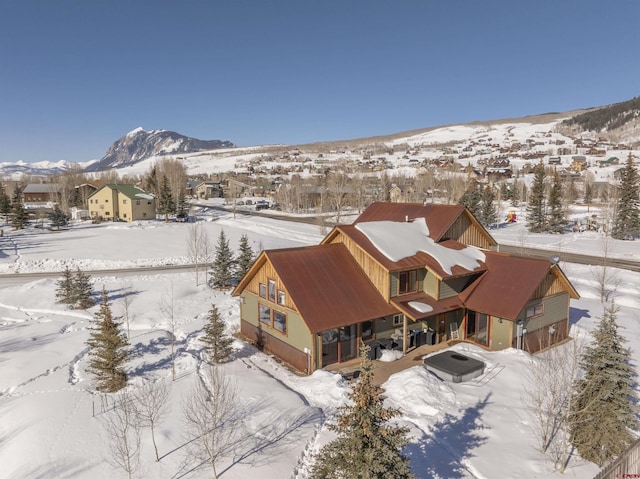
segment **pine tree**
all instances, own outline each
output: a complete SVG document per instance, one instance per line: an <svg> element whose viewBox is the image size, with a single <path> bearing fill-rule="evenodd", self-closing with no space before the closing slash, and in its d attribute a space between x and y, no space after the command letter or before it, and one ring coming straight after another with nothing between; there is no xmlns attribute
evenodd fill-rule
<svg viewBox="0 0 640 479"><path fill-rule="evenodd" d="M626 164L622 172L618 198L617 208L611 235L616 239L630 239L637 238L640 234L640 203L639 199L640 183L638 172L633 163L633 158L630 152Z"/></svg>
<svg viewBox="0 0 640 479"><path fill-rule="evenodd" d="M11 209L12 213L11 226L16 230L24 229L28 222L28 214L21 200L20 194L16 189L12 202L12 207Z"/></svg>
<svg viewBox="0 0 640 479"><path fill-rule="evenodd" d="M209 284L212 287L223 288L229 285L231 282L233 274L234 258L227 239L224 233L224 230L221 230L215 249L214 260L211 267L212 269Z"/></svg>
<svg viewBox="0 0 640 479"><path fill-rule="evenodd" d="M531 188L531 192L527 208L527 225L530 232L541 232L545 231L547 222L546 223L545 202L544 185L545 173L544 164L540 161L534 168L534 179Z"/></svg>
<svg viewBox="0 0 640 479"><path fill-rule="evenodd" d="M130 356L128 349L129 344L125 334L121 329L120 318L113 317L106 291L103 287L100 308L94 315L95 325L91 330L90 337L86 343L89 347L89 370L95 377L97 385L96 390L103 392L115 392L126 386L127 378L124 367Z"/></svg>
<svg viewBox="0 0 640 479"><path fill-rule="evenodd" d="M479 192L475 189L468 189L464 192L459 201L459 204L466 207L474 216L479 219L481 214L481 208L480 204L481 200L481 196Z"/></svg>
<svg viewBox="0 0 640 479"><path fill-rule="evenodd" d="M548 205L549 207L549 218L547 224L547 230L553 232L563 232L567 221L562 205L562 186L559 174L555 171L553 177L553 182L549 191Z"/></svg>
<svg viewBox="0 0 640 479"><path fill-rule="evenodd" d="M78 267L74 276L72 293L73 307L77 309L86 309L95 305L95 301L93 298L93 289L90 277L85 273L81 271L79 267Z"/></svg>
<svg viewBox="0 0 640 479"><path fill-rule="evenodd" d="M74 286L74 280L73 275L71 271L67 266L63 272L63 276L56 284L56 302L64 304L69 304L73 305L75 301L73 296Z"/></svg>
<svg viewBox="0 0 640 479"><path fill-rule="evenodd" d="M8 216L12 209L11 199L7 193L4 184L2 184L0 192L0 214L5 215L5 222L8 222Z"/></svg>
<svg viewBox="0 0 640 479"><path fill-rule="evenodd" d="M322 448L313 467L311 478L316 479L340 478L345 479L398 479L413 478L409 468L408 459L400 453L408 442L407 435L409 429L389 424L391 420L399 415L399 410L384 407L382 389L373 383L373 371L371 362L368 358L369 347L361 343L361 373L348 395L349 403L339 409L337 423L329 426L331 430L336 431L339 437Z"/></svg>
<svg viewBox="0 0 640 479"><path fill-rule="evenodd" d="M479 219L483 226L488 227L497 222L498 217L496 207L494 201L494 192L492 186L485 186L482 191L481 196L480 215Z"/></svg>
<svg viewBox="0 0 640 479"><path fill-rule="evenodd" d="M204 348L210 363L220 363L225 361L232 352L233 338L227 335L225 331L225 322L221 319L217 306L213 305L209 311L208 322L203 328L204 334L201 339L205 344Z"/></svg>
<svg viewBox="0 0 640 479"><path fill-rule="evenodd" d="M54 208L54 210L49 213L48 217L51 223L51 227L57 229L64 226L68 225L68 219L67 215L58 208Z"/></svg>
<svg viewBox="0 0 640 479"><path fill-rule="evenodd" d="M576 383L569 414L571 441L582 457L601 466L618 456L635 440L633 432L638 430L637 409L635 405L638 399L634 387L635 372L630 363L630 350L621 346L626 340L619 334L616 321L619 308L613 303L606 306L597 328L592 333L594 340L593 344L587 347L579 362L585 373L584 377Z"/></svg>
<svg viewBox="0 0 640 479"><path fill-rule="evenodd" d="M165 215L165 220L167 223L169 219L169 215L175 213L176 207L167 176L163 174L158 207L158 213Z"/></svg>
<svg viewBox="0 0 640 479"><path fill-rule="evenodd" d="M254 259L254 253L249 243L248 236L244 233L241 237L239 244L239 250L238 255L235 262L236 266L236 276L241 279L249 270L253 263Z"/></svg>

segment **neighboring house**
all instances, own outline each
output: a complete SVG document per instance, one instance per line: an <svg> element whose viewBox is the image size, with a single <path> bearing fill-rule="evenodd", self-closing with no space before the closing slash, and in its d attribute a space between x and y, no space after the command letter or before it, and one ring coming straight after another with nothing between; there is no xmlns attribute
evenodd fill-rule
<svg viewBox="0 0 640 479"><path fill-rule="evenodd" d="M60 197L61 185L56 183L31 183L26 185L22 192L23 202L26 208L35 207L43 207L48 204L59 203Z"/></svg>
<svg viewBox="0 0 640 479"><path fill-rule="evenodd" d="M388 193L389 200L392 202L408 202L415 194L415 189L410 185L393 185L390 189Z"/></svg>
<svg viewBox="0 0 640 479"><path fill-rule="evenodd" d="M588 166L586 157L581 155L577 155L572 157L571 167L581 172L581 171L586 170Z"/></svg>
<svg viewBox="0 0 640 479"><path fill-rule="evenodd" d="M219 198L223 197L223 190L220 181L202 181L197 184L193 190L194 192L193 196L199 199Z"/></svg>
<svg viewBox="0 0 640 479"><path fill-rule="evenodd" d="M105 220L124 221L128 222L145 219L155 219L155 200L153 196L145 192L141 189L131 184L106 184L95 192L88 198L89 214L92 219L100 218Z"/></svg>
<svg viewBox="0 0 640 479"><path fill-rule="evenodd" d="M242 198L251 195L251 187L248 185L239 181L232 179L228 179L227 184L224 188L224 197L231 199L236 198Z"/></svg>
<svg viewBox="0 0 640 479"><path fill-rule="evenodd" d="M88 209L88 198L94 193L95 193L102 184L102 182L98 181L92 181L94 182L85 183L74 187L73 196L70 202L77 207L86 210Z"/></svg>
<svg viewBox="0 0 640 479"><path fill-rule="evenodd" d="M381 202L370 205L352 225L337 225L318 246L263 251L234 290L232 295L240 297L242 334L296 369L310 374L316 369L358 357L360 340L370 345L374 357L381 348L395 348L405 352L414 347L457 339L474 343L492 350L515 347L534 352L567 338L570 299L580 297L557 264L544 260L513 256L496 252L497 243L468 210L461 206Z"/></svg>

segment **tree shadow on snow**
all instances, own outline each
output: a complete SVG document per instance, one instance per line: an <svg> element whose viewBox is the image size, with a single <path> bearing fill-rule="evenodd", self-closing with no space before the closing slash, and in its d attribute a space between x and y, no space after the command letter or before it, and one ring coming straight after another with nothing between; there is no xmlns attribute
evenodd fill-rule
<svg viewBox="0 0 640 479"><path fill-rule="evenodd" d="M487 438L482 435L480 431L487 428L481 424L481 412L488 405L491 392L483 399L478 401L476 405L466 409L460 419L446 412L444 419L435 425L430 435L426 437L420 443L410 443L404 451L410 459L411 469L417 478L445 477L451 479L460 479L474 475L465 467L465 462L474 456L473 451L486 442Z"/></svg>
<svg viewBox="0 0 640 479"><path fill-rule="evenodd" d="M581 309L570 307L569 318L569 326L573 325L583 318L591 318L589 310Z"/></svg>

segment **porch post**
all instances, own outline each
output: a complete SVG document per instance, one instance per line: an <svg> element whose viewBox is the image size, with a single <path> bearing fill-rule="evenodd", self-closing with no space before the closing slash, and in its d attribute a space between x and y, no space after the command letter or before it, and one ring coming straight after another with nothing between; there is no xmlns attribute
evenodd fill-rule
<svg viewBox="0 0 640 479"><path fill-rule="evenodd" d="M407 351L407 317L404 313L403 316L403 336L402 349L403 355L405 355Z"/></svg>

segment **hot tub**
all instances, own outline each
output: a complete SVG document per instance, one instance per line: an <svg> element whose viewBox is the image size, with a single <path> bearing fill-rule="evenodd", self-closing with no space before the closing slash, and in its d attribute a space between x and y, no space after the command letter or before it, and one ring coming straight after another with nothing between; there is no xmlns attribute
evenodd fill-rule
<svg viewBox="0 0 640 479"><path fill-rule="evenodd" d="M485 363L481 361L468 357L455 351L445 351L423 359L424 367L441 379L457 383L467 381L483 374L485 367Z"/></svg>

